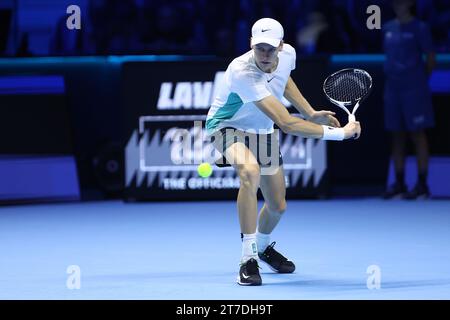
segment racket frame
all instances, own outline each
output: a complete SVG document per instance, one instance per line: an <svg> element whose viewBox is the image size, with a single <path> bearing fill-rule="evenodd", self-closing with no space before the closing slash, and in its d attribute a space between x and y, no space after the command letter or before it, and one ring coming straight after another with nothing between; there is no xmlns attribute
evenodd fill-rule
<svg viewBox="0 0 450 320"><path fill-rule="evenodd" d="M361 69L355 68L346 68L337 71L330 75L326 78L323 84L323 90L328 100L342 109L348 114L348 122L355 122L356 120L355 114L361 103L370 93L372 89L372 78L370 74L366 71ZM361 73L367 76L370 80L370 85L367 92L364 96L359 99L352 101L348 101L344 102L338 101L328 96L325 89L325 85L329 79L339 73L341 73L349 70L354 72ZM354 105L351 113L347 107Z"/></svg>

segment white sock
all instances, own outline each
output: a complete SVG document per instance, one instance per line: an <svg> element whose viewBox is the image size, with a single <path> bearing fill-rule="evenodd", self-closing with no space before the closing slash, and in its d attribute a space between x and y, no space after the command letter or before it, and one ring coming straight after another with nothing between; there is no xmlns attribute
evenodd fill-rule
<svg viewBox="0 0 450 320"><path fill-rule="evenodd" d="M242 243L242 252L241 263L245 263L247 261L252 258L257 259L258 259L257 243L256 238L256 233L252 233L254 234L243 234Z"/></svg>
<svg viewBox="0 0 450 320"><path fill-rule="evenodd" d="M261 253L265 251L265 250L268 246L270 242L270 234L267 234L261 233L258 231L256 235L257 241L258 252Z"/></svg>

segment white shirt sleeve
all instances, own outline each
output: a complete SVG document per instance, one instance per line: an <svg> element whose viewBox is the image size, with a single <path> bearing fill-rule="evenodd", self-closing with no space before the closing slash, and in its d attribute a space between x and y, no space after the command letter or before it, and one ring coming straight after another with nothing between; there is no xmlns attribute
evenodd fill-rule
<svg viewBox="0 0 450 320"><path fill-rule="evenodd" d="M266 87L265 81L266 81L262 75L256 71L252 70L242 70L233 74L231 78L231 91L239 95L243 103L258 101L272 94Z"/></svg>

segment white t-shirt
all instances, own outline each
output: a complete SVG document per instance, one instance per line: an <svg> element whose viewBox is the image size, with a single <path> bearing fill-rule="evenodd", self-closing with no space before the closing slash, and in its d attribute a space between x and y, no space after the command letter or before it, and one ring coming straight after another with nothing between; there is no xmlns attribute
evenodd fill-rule
<svg viewBox="0 0 450 320"><path fill-rule="evenodd" d="M270 73L265 73L257 67L252 50L233 60L229 65L219 86L216 97L209 110L206 121L206 127L209 134L226 127L232 127L244 131L262 133L271 133L274 131L273 126L273 121L260 110L253 102L258 101L270 95L274 96L280 100L282 99L291 70L295 70L296 54L295 49L290 45L285 43L282 50L278 54L279 61L276 70Z"/></svg>

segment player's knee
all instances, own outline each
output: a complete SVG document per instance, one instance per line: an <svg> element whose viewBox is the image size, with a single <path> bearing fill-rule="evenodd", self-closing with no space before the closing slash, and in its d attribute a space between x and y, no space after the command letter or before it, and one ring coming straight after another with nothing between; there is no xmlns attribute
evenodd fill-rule
<svg viewBox="0 0 450 320"><path fill-rule="evenodd" d="M241 184L242 185L246 187L257 188L259 187L260 177L260 170L259 165L255 164L256 165L251 165L247 164L241 166L238 171L239 171L240 182Z"/></svg>
<svg viewBox="0 0 450 320"><path fill-rule="evenodd" d="M286 200L284 199L277 201L269 206L269 210L274 213L282 214L286 211L287 205Z"/></svg>

